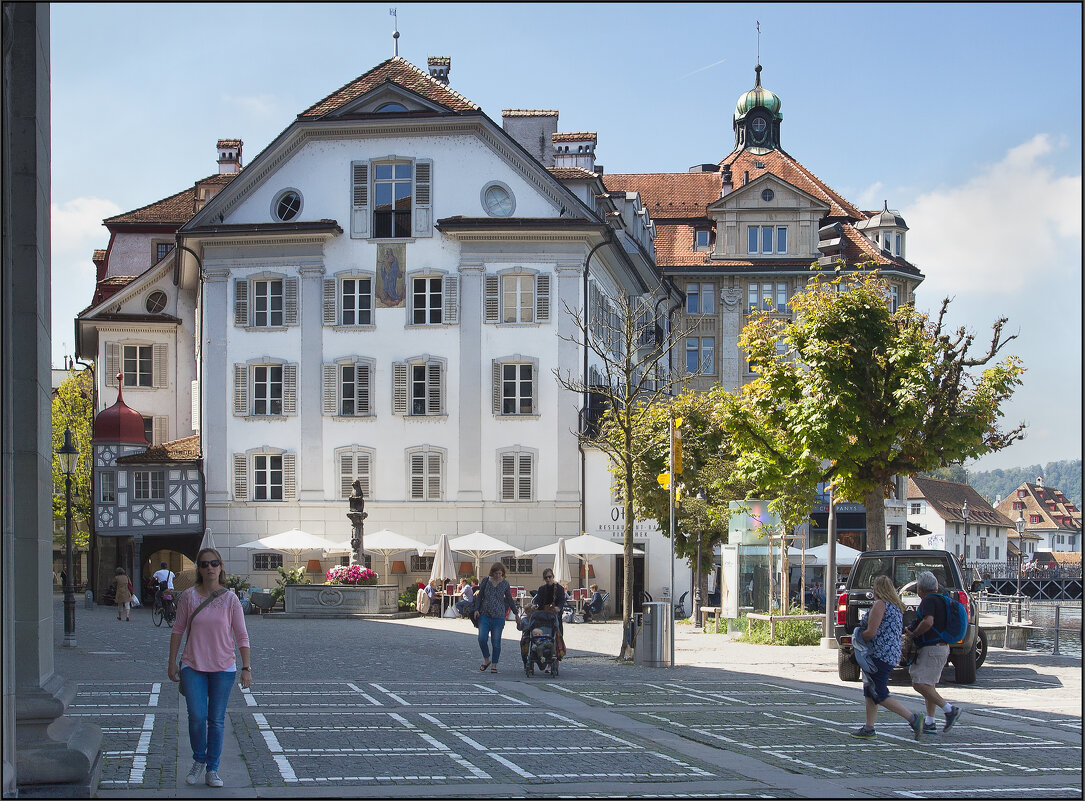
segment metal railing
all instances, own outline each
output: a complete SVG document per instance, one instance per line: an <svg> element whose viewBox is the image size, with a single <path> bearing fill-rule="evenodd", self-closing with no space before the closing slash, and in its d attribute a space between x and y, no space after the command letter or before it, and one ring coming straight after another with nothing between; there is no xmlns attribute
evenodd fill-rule
<svg viewBox="0 0 1085 801"><path fill-rule="evenodd" d="M976 596L977 607L981 613L996 614L1008 614L1011 609L1016 611L1016 622L1020 622L1024 619L1031 619L1031 608L1032 598L1026 595L1004 595L988 593L981 593Z"/></svg>

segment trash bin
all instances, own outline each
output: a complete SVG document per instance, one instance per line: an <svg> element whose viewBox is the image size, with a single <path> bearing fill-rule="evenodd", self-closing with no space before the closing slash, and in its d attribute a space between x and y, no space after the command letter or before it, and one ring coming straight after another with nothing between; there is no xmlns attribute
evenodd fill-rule
<svg viewBox="0 0 1085 801"><path fill-rule="evenodd" d="M670 667L670 628L672 624L668 602L652 602L643 604L642 623L636 642L633 662L651 667Z"/></svg>

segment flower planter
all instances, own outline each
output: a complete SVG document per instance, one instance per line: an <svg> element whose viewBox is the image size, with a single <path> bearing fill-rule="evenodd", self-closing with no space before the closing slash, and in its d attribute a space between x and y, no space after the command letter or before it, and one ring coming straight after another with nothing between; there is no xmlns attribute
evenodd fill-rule
<svg viewBox="0 0 1085 801"><path fill-rule="evenodd" d="M364 615L385 615L397 613L399 588L395 585L362 586L321 584L299 585L292 584L285 587L285 613L310 617L346 617Z"/></svg>

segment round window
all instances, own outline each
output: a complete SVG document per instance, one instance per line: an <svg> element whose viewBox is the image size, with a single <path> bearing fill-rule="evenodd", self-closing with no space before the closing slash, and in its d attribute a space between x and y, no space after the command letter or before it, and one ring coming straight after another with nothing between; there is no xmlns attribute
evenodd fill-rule
<svg viewBox="0 0 1085 801"><path fill-rule="evenodd" d="M274 206L274 214L277 219L284 222L290 221L297 217L301 209L302 201L300 194L293 190L289 190L282 193L277 199Z"/></svg>
<svg viewBox="0 0 1085 801"><path fill-rule="evenodd" d="M766 188L761 194L762 200L766 202L772 201L774 198L774 193L772 189Z"/></svg>
<svg viewBox="0 0 1085 801"><path fill-rule="evenodd" d="M491 183L484 188L482 198L484 207L489 216L503 217L511 216L515 208L515 200L510 190L501 183Z"/></svg>
<svg viewBox="0 0 1085 801"><path fill-rule="evenodd" d="M165 293L157 289L148 295L145 306L148 313L156 314L162 311L165 307L167 303L167 297Z"/></svg>

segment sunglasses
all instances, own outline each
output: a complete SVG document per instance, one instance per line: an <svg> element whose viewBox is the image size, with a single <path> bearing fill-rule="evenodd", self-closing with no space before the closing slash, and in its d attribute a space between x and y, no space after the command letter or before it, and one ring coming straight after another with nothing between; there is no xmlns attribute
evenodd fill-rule
<svg viewBox="0 0 1085 801"><path fill-rule="evenodd" d="M555 577L551 574L544 574L543 578L546 580L552 579Z"/></svg>
<svg viewBox="0 0 1085 801"><path fill-rule="evenodd" d="M199 568L203 569L209 567L219 567L221 564L221 560L215 559L208 561L199 561L198 564Z"/></svg>

